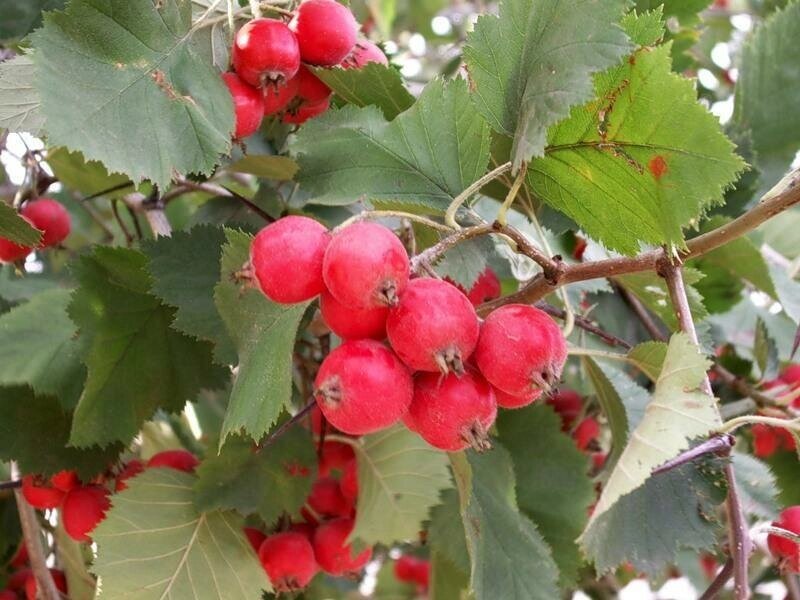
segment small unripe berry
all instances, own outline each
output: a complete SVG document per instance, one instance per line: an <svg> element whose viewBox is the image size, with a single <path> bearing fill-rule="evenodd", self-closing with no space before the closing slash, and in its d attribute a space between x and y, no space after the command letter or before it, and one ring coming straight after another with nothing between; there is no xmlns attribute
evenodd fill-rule
<svg viewBox="0 0 800 600"><path fill-rule="evenodd" d="M290 25L297 37L302 61L313 65L324 66L333 66L339 64L352 50L357 40L358 25L352 13L344 6L333 0L306 0L300 4Z"/></svg>
<svg viewBox="0 0 800 600"><path fill-rule="evenodd" d="M232 64L239 77L253 87L264 87L285 82L295 76L300 65L300 52L296 37L286 24L281 21L273 19L260 18L251 20L236 33L232 50Z"/></svg>
<svg viewBox="0 0 800 600"><path fill-rule="evenodd" d="M480 326L475 309L464 294L451 284L445 281L429 278L421 278L410 281L400 298L398 305L390 310L387 322L387 333L392 347L401 359L413 370L440 372L446 374L450 372L463 373L464 364L472 353L478 340Z"/></svg>
<svg viewBox="0 0 800 600"><path fill-rule="evenodd" d="M325 518L338 517L348 517L352 514L353 507L352 503L343 496L339 482L331 477L321 477L314 484L307 500L308 505L313 509L316 514Z"/></svg>
<svg viewBox="0 0 800 600"><path fill-rule="evenodd" d="M492 388L479 373L468 371L459 377L454 374L443 376L433 373L419 373L415 378L414 398L408 413L408 419L413 422L413 430L431 445L442 450L454 452L470 447L480 451L492 447L487 433L496 418L497 406Z"/></svg>
<svg viewBox="0 0 800 600"><path fill-rule="evenodd" d="M313 546L306 536L299 533L289 531L268 536L260 546L258 553L262 565L269 577L275 591L279 593L296 591L305 587L319 570L315 559Z"/></svg>
<svg viewBox="0 0 800 600"><path fill-rule="evenodd" d="M107 511L110 507L109 492L101 486L94 485L77 488L67 493L62 505L61 515L65 531L76 541L85 542L90 541L89 534L104 518Z"/></svg>
<svg viewBox="0 0 800 600"><path fill-rule="evenodd" d="M326 99L318 102L310 103L305 101L301 102L298 106L286 112L282 117L282 122L289 124L301 124L313 118L318 116L327 111L330 106L330 100Z"/></svg>
<svg viewBox="0 0 800 600"><path fill-rule="evenodd" d="M325 254L323 269L325 284L336 299L346 306L367 307L394 306L408 283L410 269L406 249L391 230L379 224L368 222L360 222L348 226L334 236Z"/></svg>
<svg viewBox="0 0 800 600"><path fill-rule="evenodd" d="M386 56L380 48L375 44L368 40L363 39L358 41L350 54L342 61L341 66L346 69L359 69L370 63L375 63L388 66L389 62Z"/></svg>
<svg viewBox="0 0 800 600"><path fill-rule="evenodd" d="M157 453L150 458L147 463L147 468L170 468L190 473L194 472L200 461L191 453L185 450L178 449L176 450L168 450Z"/></svg>
<svg viewBox="0 0 800 600"><path fill-rule="evenodd" d="M769 534L767 540L769 549L775 558L779 559L782 568L795 573L800 572L800 545L792 540L773 534ZM778 520L772 523L773 526L786 530L800 536L800 506L792 506L781 512Z"/></svg>
<svg viewBox="0 0 800 600"><path fill-rule="evenodd" d="M53 487L62 491L67 492L79 486L80 482L76 472L71 470L62 470L55 474L50 478L50 482Z"/></svg>
<svg viewBox="0 0 800 600"><path fill-rule="evenodd" d="M244 527L243 532L254 551L258 554L261 545L267 536L261 531L257 529L250 527Z"/></svg>
<svg viewBox="0 0 800 600"><path fill-rule="evenodd" d="M66 577L63 571L56 569L49 569L51 575L56 588L66 596L68 592L68 589ZM25 582L25 588L26 600L37 600L37 592L38 592L36 580L34 574L30 573Z"/></svg>
<svg viewBox="0 0 800 600"><path fill-rule="evenodd" d="M357 501L359 487L358 484L358 471L356 459L353 459L345 465L343 474L340 481L340 487L342 495L348 500L353 503Z"/></svg>
<svg viewBox="0 0 800 600"><path fill-rule="evenodd" d="M118 474L116 478L115 488L115 492L120 492L128 488L127 480L132 478L144 471L145 465L139 459L131 459L128 463Z"/></svg>
<svg viewBox="0 0 800 600"><path fill-rule="evenodd" d="M348 518L339 518L324 523L316 530L313 543L316 559L322 570L331 575L338 576L359 572L369 561L372 555L372 549L368 548L353 557L352 548L346 541L354 526L353 520Z"/></svg>
<svg viewBox="0 0 800 600"><path fill-rule="evenodd" d="M562 388L546 399L546 403L552 407L560 417L562 422L562 431L568 431L581 413L583 404L583 399L579 393L571 389L566 388Z"/></svg>
<svg viewBox="0 0 800 600"><path fill-rule="evenodd" d="M299 216L287 216L263 228L252 241L250 252L250 259L256 280L262 292L272 301L284 304L303 302L317 296L325 288L322 275L323 258L330 241L330 235L324 226L310 218Z"/></svg>
<svg viewBox="0 0 800 600"><path fill-rule="evenodd" d="M264 116L273 115L287 108L295 97L299 87L299 82L296 76L283 84L267 86L264 90Z"/></svg>
<svg viewBox="0 0 800 600"><path fill-rule="evenodd" d="M63 490L53 487L48 483L42 481L37 476L27 475L22 478L22 494L30 505L38 509L50 509L58 507L64 499L65 493Z"/></svg>
<svg viewBox="0 0 800 600"><path fill-rule="evenodd" d="M320 308L323 319L330 329L340 337L344 339L360 339L369 338L379 340L386 338L386 323L389 312L388 307L363 308L346 306L337 300L331 293L326 290L320 295Z"/></svg>
<svg viewBox="0 0 800 600"><path fill-rule="evenodd" d="M498 388L493 387L496 401L498 406L505 409L515 409L522 408L529 405L541 396L542 392L541 390L534 390L526 397L519 397L509 394Z"/></svg>
<svg viewBox="0 0 800 600"><path fill-rule="evenodd" d="M223 73L222 77L231 94L233 102L235 115L235 122L234 139L243 139L255 133L260 127L264 114L264 96L260 91L244 82L235 73Z"/></svg>
<svg viewBox="0 0 800 600"><path fill-rule="evenodd" d="M61 203L49 198L42 198L29 202L21 210L20 215L26 218L36 228L43 232L39 247L53 247L64 241L69 235L71 228L71 219L69 213Z"/></svg>
<svg viewBox="0 0 800 600"><path fill-rule="evenodd" d="M322 363L315 381L315 397L320 408L328 421L341 431L353 435L362 435L388 427L400 420L407 411L412 399L413 385L411 376L407 369L394 353L381 343L371 340L346 341L329 354Z"/></svg>

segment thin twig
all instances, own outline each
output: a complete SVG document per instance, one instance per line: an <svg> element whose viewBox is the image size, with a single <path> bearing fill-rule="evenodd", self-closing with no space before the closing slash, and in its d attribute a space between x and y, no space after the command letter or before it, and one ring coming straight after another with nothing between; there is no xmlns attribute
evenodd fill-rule
<svg viewBox="0 0 800 600"><path fill-rule="evenodd" d="M457 222L455 217L458 210L470 197L490 182L511 169L512 163L508 162L497 167L477 180L469 186L452 201L446 210L445 219L445 223L456 230L460 227Z"/></svg>
<svg viewBox="0 0 800 600"><path fill-rule="evenodd" d="M653 475L661 474L672 470L708 454L714 454L720 456L726 456L730 454L735 443L735 437L729 434L714 435L708 440L682 453L676 457L664 463L652 471Z"/></svg>
<svg viewBox="0 0 800 600"><path fill-rule="evenodd" d="M119 226L126 240L128 246L132 246L133 238L124 223L118 210L118 202L115 198L111 203L112 211L113 215Z"/></svg>
<svg viewBox="0 0 800 600"><path fill-rule="evenodd" d="M752 542L750 538L747 523L738 494L737 486L732 461L725 465L725 471L728 487L727 509L729 525L729 540L731 554L733 562L734 582L734 595L737 600L747 600L751 596L748 578L748 566L750 555L752 551Z"/></svg>
<svg viewBox="0 0 800 600"><path fill-rule="evenodd" d="M581 329L593 334L598 337L611 346L617 346L629 350L633 347L630 343L602 329L595 323L591 320L583 316L575 315L575 325ZM539 309L554 317L562 320L566 318L566 311L560 308L540 300L534 305Z"/></svg>
<svg viewBox="0 0 800 600"><path fill-rule="evenodd" d="M511 207L525 179L527 168L527 163L523 163L523 164L516 176L513 183L508 192L497 214L496 220L504 227L507 223L507 212Z"/></svg>
<svg viewBox="0 0 800 600"><path fill-rule="evenodd" d="M316 401L312 399L287 421L282 424L274 431L262 442L258 445L258 449L261 450L271 445L276 441L297 423L301 421L306 414L310 413L312 409L316 406Z"/></svg>
<svg viewBox="0 0 800 600"><path fill-rule="evenodd" d="M129 181L127 182L121 183L102 190L86 197L82 198L82 201L88 201L132 186L134 185L133 182Z"/></svg>
<svg viewBox="0 0 800 600"><path fill-rule="evenodd" d="M0 482L0 490L15 489L22 486L22 482L21 478L16 480L12 480L3 482Z"/></svg>
<svg viewBox="0 0 800 600"><path fill-rule="evenodd" d="M783 580L787 588L788 600L800 600L800 582L797 575L790 572L788 572L783 575Z"/></svg>
<svg viewBox="0 0 800 600"><path fill-rule="evenodd" d="M699 600L713 600L722 590L733 574L733 560L729 559L722 568L705 592L700 596Z"/></svg>

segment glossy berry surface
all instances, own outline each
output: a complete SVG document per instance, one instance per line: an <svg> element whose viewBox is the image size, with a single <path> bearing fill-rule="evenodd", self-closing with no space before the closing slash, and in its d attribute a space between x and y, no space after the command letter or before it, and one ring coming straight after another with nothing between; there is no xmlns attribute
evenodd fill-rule
<svg viewBox="0 0 800 600"><path fill-rule="evenodd" d="M470 447L480 451L490 448L488 432L496 417L497 407L492 388L479 373L468 371L459 377L453 374L443 377L439 374L431 373L419 373L415 378L414 398L408 413L407 419L413 421L413 430L431 445L442 450L454 452Z"/></svg>
<svg viewBox="0 0 800 600"><path fill-rule="evenodd" d="M259 558L276 592L290 592L304 588L319 570L317 565L312 544L306 536L296 532L287 531L267 537L262 543L258 552Z"/></svg>
<svg viewBox="0 0 800 600"><path fill-rule="evenodd" d="M28 475L23 477L22 482L22 494L30 505L38 509L50 509L58 507L64 499L65 492L52 486L48 483L43 482L35 476Z"/></svg>
<svg viewBox="0 0 800 600"><path fill-rule="evenodd" d="M289 304L306 301L318 295L324 288L322 273L323 258L330 241L330 234L324 226L312 219L300 216L286 216L264 228L254 237L250 251L250 260L258 286L267 297L275 302Z"/></svg>
<svg viewBox="0 0 800 600"><path fill-rule="evenodd" d="M243 139L255 133L260 127L264 114L264 96L260 91L244 82L235 73L223 73L222 77L231 94L234 106L235 120L234 139Z"/></svg>
<svg viewBox="0 0 800 600"><path fill-rule="evenodd" d="M282 118L283 122L289 124L302 124L309 120L326 112L330 106L330 100L326 99L321 101L312 103L303 101L296 107L286 112Z"/></svg>
<svg viewBox="0 0 800 600"><path fill-rule="evenodd" d="M58 569L49 569L56 589L66 595L68 592L67 580L64 572ZM37 584L33 573L30 573L25 582L25 590L26 600L37 600Z"/></svg>
<svg viewBox="0 0 800 600"><path fill-rule="evenodd" d="M333 0L307 0L300 4L290 25L297 37L302 61L313 65L324 66L335 66L344 60L352 50L357 40L358 25L352 13L344 6Z"/></svg>
<svg viewBox="0 0 800 600"><path fill-rule="evenodd" d="M324 280L329 290L338 301L347 306L363 307L395 306L408 283L410 269L407 252L397 236L389 229L376 223L361 222L350 225L334 236L325 254L323 269Z"/></svg>
<svg viewBox="0 0 800 600"><path fill-rule="evenodd" d="M515 409L522 408L529 405L542 396L542 390L534 390L525 397L520 397L509 394L498 388L493 387L493 389L498 407L506 409Z"/></svg>
<svg viewBox="0 0 800 600"><path fill-rule="evenodd" d="M71 228L71 217L65 207L58 201L48 198L41 198L34 201L26 203L19 214L24 217L36 228L42 231L40 247L53 247L64 241L69 235Z"/></svg>
<svg viewBox="0 0 800 600"><path fill-rule="evenodd" d="M273 19L260 18L252 20L243 26L235 35L231 58L234 69L241 79L251 86L260 88L282 83L294 77L300 66L300 52L296 37L286 24L281 21Z"/></svg>
<svg viewBox="0 0 800 600"><path fill-rule="evenodd" d="M371 558L372 548L367 548L357 555L353 555L350 545L345 543L354 525L353 520L348 518L339 518L323 523L315 532L313 545L316 559L322 570L331 575L338 576L359 572Z"/></svg>
<svg viewBox="0 0 800 600"><path fill-rule="evenodd" d="M280 112L287 108L295 97L299 87L297 76L282 84L273 85L267 86L264 90L263 98L264 106L264 116L272 115Z"/></svg>
<svg viewBox="0 0 800 600"><path fill-rule="evenodd" d="M178 449L176 450L168 450L157 453L150 458L147 463L147 468L170 468L190 473L192 473L198 465L199 461L195 455L185 450Z"/></svg>
<svg viewBox="0 0 800 600"><path fill-rule="evenodd" d="M77 488L67 493L62 505L61 515L66 532L76 541L85 542L90 541L89 534L103 519L110 506L109 493L104 487L94 485Z"/></svg>
<svg viewBox="0 0 800 600"><path fill-rule="evenodd" d="M339 482L335 479L331 477L321 477L313 484L312 489L307 501L316 514L325 518L350 516L353 508L352 502L345 498L341 490Z"/></svg>
<svg viewBox="0 0 800 600"><path fill-rule="evenodd" d="M401 295L398 305L390 310L387 322L387 333L392 347L404 363L414 370L440 372L444 374L451 372L459 374L464 371L464 364L475 348L479 334L479 321L473 306L464 294L453 285L445 281L429 278L411 280Z"/></svg>
<svg viewBox="0 0 800 600"><path fill-rule="evenodd" d="M118 492L125 490L128 486L127 481L144 471L145 467L144 463L137 459L131 459L126 465L117 475L115 485L115 491Z"/></svg>
<svg viewBox="0 0 800 600"><path fill-rule="evenodd" d="M800 572L800 545L789 539L773 534L769 534L767 540L769 549L775 558L779 559L782 567L793 572ZM786 530L795 534L800 535L800 506L793 506L786 509L780 513L778 520L772 523L773 526Z"/></svg>
<svg viewBox="0 0 800 600"><path fill-rule="evenodd" d="M566 344L557 325L546 313L533 307L519 304L511 304L493 311L486 319L481 328L481 333L475 352L475 359L480 370L492 385L514 396L525 397L535 390L541 390L546 393L558 382L566 356Z"/></svg>
<svg viewBox="0 0 800 600"><path fill-rule="evenodd" d="M335 427L348 434L362 435L388 427L400 420L407 411L412 399L413 385L410 373L397 356L388 348L379 342L371 340L346 341L326 357L321 366L315 381L315 398L326 419Z"/></svg>
<svg viewBox="0 0 800 600"><path fill-rule="evenodd" d="M71 470L63 470L51 476L50 481L51 486L64 492L67 492L79 486L80 482L76 472Z"/></svg>
<svg viewBox="0 0 800 600"><path fill-rule="evenodd" d="M375 44L368 40L363 39L358 41L352 51L344 60L341 64L342 67L348 69L353 68L358 69L362 68L369 63L373 63L388 66L389 62L386 56L380 48Z"/></svg>
<svg viewBox="0 0 800 600"><path fill-rule="evenodd" d="M552 407L560 417L562 422L562 431L566 431L572 428L572 425L581 413L583 405L583 399L579 393L571 389L566 388L562 388L546 399L546 403Z"/></svg>
<svg viewBox="0 0 800 600"><path fill-rule="evenodd" d="M389 312L387 307L364 308L356 307L349 307L339 302L331 293L326 290L320 295L320 308L323 320L334 333L344 339L362 339L367 338L379 340L386 338L386 323Z"/></svg>

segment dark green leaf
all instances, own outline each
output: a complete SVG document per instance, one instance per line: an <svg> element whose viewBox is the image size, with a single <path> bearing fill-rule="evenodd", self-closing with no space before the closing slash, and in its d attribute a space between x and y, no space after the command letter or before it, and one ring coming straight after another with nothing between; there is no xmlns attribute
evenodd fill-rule
<svg viewBox="0 0 800 600"><path fill-rule="evenodd" d="M357 69L348 69L338 68L328 69L316 68L312 71L333 90L335 94L349 104L360 107L373 105L380 108L387 120L391 120L412 106L414 98L405 87L400 73L397 69L374 63L368 63L365 67Z"/></svg>
<svg viewBox="0 0 800 600"><path fill-rule="evenodd" d="M457 569L465 573L470 572L470 558L467 546L463 522L460 511L459 495L457 489L447 489L441 495L441 503L431 510L430 523L428 530L428 539L433 550L444 558Z"/></svg>
<svg viewBox="0 0 800 600"><path fill-rule="evenodd" d="M4 202L0 201L0 236L21 245L28 246L36 246L39 242L41 238L41 232L30 225L28 222L18 215L17 211Z"/></svg>
<svg viewBox="0 0 800 600"><path fill-rule="evenodd" d="M459 244L445 253L441 260L436 264L434 269L440 277L445 277L461 286L468 292L486 268L489 255L494 253L494 244L486 238L475 238Z"/></svg>
<svg viewBox="0 0 800 600"><path fill-rule="evenodd" d="M252 174L263 178L279 180L292 180L297 171L298 167L296 162L289 157L273 155L260 155L250 154L236 161L229 166L229 170L236 172Z"/></svg>
<svg viewBox="0 0 800 600"><path fill-rule="evenodd" d="M430 600L466 600L468 596L469 578L466 572L461 570L448 560L442 553L435 551L431 553L431 565Z"/></svg>
<svg viewBox="0 0 800 600"><path fill-rule="evenodd" d="M778 368L778 351L774 340L770 338L764 322L759 318L756 322L754 347L753 352L760 371L760 379L765 380L773 379L777 376Z"/></svg>
<svg viewBox="0 0 800 600"><path fill-rule="evenodd" d="M47 11L61 9L65 3L65 0L0 0L0 13L3 17L0 21L0 44L20 39L41 25L43 11Z"/></svg>

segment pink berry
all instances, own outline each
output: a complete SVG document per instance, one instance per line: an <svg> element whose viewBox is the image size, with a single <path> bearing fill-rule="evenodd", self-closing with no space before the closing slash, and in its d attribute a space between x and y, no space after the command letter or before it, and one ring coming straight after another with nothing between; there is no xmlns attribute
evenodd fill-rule
<svg viewBox="0 0 800 600"><path fill-rule="evenodd" d="M348 434L361 435L380 430L398 422L407 411L413 397L413 385L411 375L397 356L383 344L372 340L345 341L326 357L321 366L315 380L315 398L326 419L335 427Z"/></svg>
<svg viewBox="0 0 800 600"><path fill-rule="evenodd" d="M235 122L234 139L244 139L259 130L264 113L264 99L263 94L243 81L235 73L223 73L222 77L231 94L234 106L235 116Z"/></svg>
<svg viewBox="0 0 800 600"><path fill-rule="evenodd" d="M459 451L469 447L479 450L485 450L491 447L488 432L496 417L497 407L492 387L477 373L468 371L459 377L454 374L444 376L434 373L419 373L415 379L414 398L407 417L413 421L414 429L424 440L434 447L451 452Z"/></svg>
<svg viewBox="0 0 800 600"><path fill-rule="evenodd" d="M326 112L330 106L330 100L326 99L321 101L312 103L303 101L296 107L286 112L282 118L282 122L289 124L295 124L299 125Z"/></svg>
<svg viewBox="0 0 800 600"><path fill-rule="evenodd" d="M475 352L476 361L480 370L492 385L513 396L526 397L537 389L547 393L559 380L566 356L566 344L560 331L554 321L543 311L527 305L513 304L501 307L490 314L482 325L480 337Z"/></svg>
<svg viewBox="0 0 800 600"><path fill-rule="evenodd" d="M323 258L330 241L330 235L324 226L310 218L299 216L289 216L280 219L262 229L253 240L250 252L250 258L256 281L264 294L276 303L289 304L306 301L318 295L324 288L322 273Z"/></svg>
<svg viewBox="0 0 800 600"><path fill-rule="evenodd" d="M358 339L369 338L379 340L386 338L386 323L389 312L389 308L383 307L367 308L349 307L342 304L327 290L322 292L320 299L320 308L323 319L330 329L340 337L344 339Z"/></svg>
<svg viewBox="0 0 800 600"><path fill-rule="evenodd" d="M71 470L62 470L51 476L50 483L53 487L62 491L67 492L79 486L80 485L80 481L76 472Z"/></svg>
<svg viewBox="0 0 800 600"><path fill-rule="evenodd" d="M110 507L109 493L105 488L95 485L75 488L67 493L62 504L61 515L64 527L68 535L77 541L85 542L90 541L89 533L104 519L106 513Z"/></svg>
<svg viewBox="0 0 800 600"><path fill-rule="evenodd" d="M232 64L238 75L248 84L255 87L264 87L285 82L295 76L300 65L300 52L296 37L286 24L279 20L261 18L252 20L243 26L236 34L232 50Z"/></svg>
<svg viewBox="0 0 800 600"><path fill-rule="evenodd" d="M334 236L325 254L323 269L325 284L336 299L346 306L369 307L393 306L397 304L400 295L407 285L409 277L409 266L408 255L403 245L390 229L378 224L369 222L359 222L349 226Z"/></svg>
<svg viewBox="0 0 800 600"><path fill-rule="evenodd" d="M264 117L278 113L287 108L295 97L299 87L299 83L296 76L283 84L268 86L264 89Z"/></svg>
<svg viewBox="0 0 800 600"><path fill-rule="evenodd" d="M769 534L767 540L769 549L775 558L779 559L782 567L787 570L793 572L800 572L800 545L789 539L773 534ZM780 513L778 520L772 523L773 526L786 530L795 534L800 535L800 506L792 506Z"/></svg>
<svg viewBox="0 0 800 600"><path fill-rule="evenodd" d="M185 450L179 449L174 450L168 450L157 453L150 458L147 463L147 468L169 468L190 473L194 472L195 468L199 465L199 461L195 455Z"/></svg>
<svg viewBox="0 0 800 600"><path fill-rule="evenodd" d="M61 203L49 198L42 198L28 203L22 208L20 215L27 219L36 228L43 232L39 247L52 247L58 245L68 237L71 229L71 219L69 213Z"/></svg>
<svg viewBox="0 0 800 600"><path fill-rule="evenodd" d="M324 518L337 517L346 517L351 515L353 508L353 504L342 493L339 482L331 477L321 477L314 484L307 500L308 504L314 512Z"/></svg>
<svg viewBox="0 0 800 600"><path fill-rule="evenodd" d="M522 408L529 405L541 396L541 390L533 390L527 397L519 397L509 394L498 388L494 387L493 388L496 400L498 406L505 409L515 409Z"/></svg>
<svg viewBox="0 0 800 600"><path fill-rule="evenodd" d="M306 536L296 532L287 531L267 537L262 543L258 551L259 558L276 592L291 592L304 588L319 570L315 559L313 546Z"/></svg>
<svg viewBox="0 0 800 600"><path fill-rule="evenodd" d="M145 465L139 459L131 459L118 474L116 478L115 488L115 492L120 492L128 488L127 480L137 476L145 470Z"/></svg>
<svg viewBox="0 0 800 600"><path fill-rule="evenodd" d="M306 0L300 4L290 26L296 34L302 60L308 64L323 66L333 66L339 64L352 50L357 40L358 25L352 13L344 6L333 0Z"/></svg>
<svg viewBox="0 0 800 600"><path fill-rule="evenodd" d="M387 322L387 333L392 347L401 359L413 370L436 371L446 374L452 371L460 375L464 370L464 364L476 347L480 327L475 309L466 296L453 285L445 281L429 278L421 278L410 281L401 296L398 305L390 310Z"/></svg>
<svg viewBox="0 0 800 600"><path fill-rule="evenodd" d="M388 66L389 62L386 56L380 48L375 44L368 40L363 39L358 41L352 51L344 60L341 64L342 68L349 69L353 68L358 69L362 68L369 63L375 63Z"/></svg>
<svg viewBox="0 0 800 600"><path fill-rule="evenodd" d="M322 570L331 575L340 576L359 572L369 561L372 555L372 549L368 548L354 556L350 545L346 543L354 525L353 520L348 518L340 518L323 523L316 531L314 537L314 552L318 563Z"/></svg>

